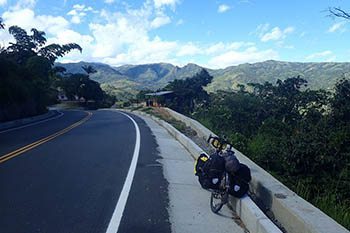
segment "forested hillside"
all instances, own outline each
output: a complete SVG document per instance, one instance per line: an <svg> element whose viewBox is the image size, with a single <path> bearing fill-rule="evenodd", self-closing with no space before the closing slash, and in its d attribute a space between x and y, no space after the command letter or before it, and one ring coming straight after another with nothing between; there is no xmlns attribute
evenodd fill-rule
<svg viewBox="0 0 350 233"><path fill-rule="evenodd" d="M261 83L267 82L274 83L279 79L282 80L293 77L299 76L308 81L308 87L315 90L318 89L329 89L333 88L337 81L343 78L350 78L350 63L337 63L333 62L313 63L285 62L271 60L263 62L251 64L244 64L230 67L220 70L214 70L210 73L214 76L213 82L206 88L210 91L238 89L236 84Z"/></svg>
<svg viewBox="0 0 350 233"><path fill-rule="evenodd" d="M224 69L207 69L209 74L213 76L213 82L208 85L205 89L210 92L215 92L219 90L238 90L240 84L259 83L269 82L274 83L279 79L284 80L291 77L299 76L308 81L309 88L314 89L331 89L339 79L350 77L350 63L307 63L289 62L273 61L269 61L228 67ZM183 67L175 66L171 64L165 63L138 65L126 65L118 67L111 67L105 64L80 62L80 63L57 64L66 68L68 72L74 73L83 72L81 65L91 65L97 70L96 74L91 75L91 78L103 84L104 87L108 86L109 90L115 90L114 92L119 94L124 93L124 96L133 96L137 90L146 89L156 90L164 87L170 82L176 79L182 80L193 76L203 68L195 64L189 64ZM127 83L129 88L125 89Z"/></svg>
<svg viewBox="0 0 350 233"><path fill-rule="evenodd" d="M321 209L341 224L350 229L350 163L350 79L339 80L332 88L332 92L324 90L312 90L308 88L308 82L300 77L294 77L272 83L252 83L248 85L241 85L239 90L233 91L219 91L215 93L206 93L203 88L214 79L204 70L191 78L184 80L176 80L168 84L164 89L173 91L173 97L164 100L166 105L175 110L198 120L214 132L221 136L225 135L234 146L301 196Z"/></svg>

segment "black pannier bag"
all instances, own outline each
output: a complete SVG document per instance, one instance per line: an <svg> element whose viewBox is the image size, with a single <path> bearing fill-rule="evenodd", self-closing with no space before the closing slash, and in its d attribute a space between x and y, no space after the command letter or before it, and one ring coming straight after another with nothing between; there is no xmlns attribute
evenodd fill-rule
<svg viewBox="0 0 350 233"><path fill-rule="evenodd" d="M209 157L209 156L203 153L197 158L195 165L195 175L198 176L202 174L203 172L203 168L205 163L208 161Z"/></svg>
<svg viewBox="0 0 350 233"><path fill-rule="evenodd" d="M201 154L198 158L195 165L195 175L199 177L199 182L204 189L219 189L221 181L225 167L225 161L222 157L215 153L209 157L205 154Z"/></svg>
<svg viewBox="0 0 350 233"><path fill-rule="evenodd" d="M230 174L229 177L230 186L229 190L229 194L233 195L235 197L240 198L244 196L249 190L249 183L251 180L251 173L249 167L244 164L240 163L240 166L238 170L235 174Z"/></svg>

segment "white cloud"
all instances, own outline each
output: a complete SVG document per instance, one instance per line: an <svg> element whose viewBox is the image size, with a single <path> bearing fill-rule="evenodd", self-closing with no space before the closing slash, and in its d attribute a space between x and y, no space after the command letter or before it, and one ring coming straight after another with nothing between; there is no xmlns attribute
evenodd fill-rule
<svg viewBox="0 0 350 233"><path fill-rule="evenodd" d="M158 37L151 38L148 32L171 22L170 18L161 10L155 10L154 7L146 2L140 9L127 9L126 13L111 13L107 11L101 11L101 16L107 22L103 23L90 24L89 27L92 34L95 39L94 51L92 56L96 58L102 58L114 64L118 62L125 64L125 61L132 61L136 63L143 63L156 60L156 58L159 58L158 63L163 58L167 60L166 55L170 57L172 53L175 53L176 46L176 42L168 41L164 41Z"/></svg>
<svg viewBox="0 0 350 233"><path fill-rule="evenodd" d="M111 4L115 2L115 0L105 0L106 5L107 4Z"/></svg>
<svg viewBox="0 0 350 233"><path fill-rule="evenodd" d="M175 10L175 7L179 0L154 0L154 5L156 8L160 8L164 6L171 6L173 10L174 8Z"/></svg>
<svg viewBox="0 0 350 233"><path fill-rule="evenodd" d="M255 29L256 30L250 33L251 34L256 35L261 38L269 29L270 28L270 24L268 23L266 23L264 24L257 25L259 26Z"/></svg>
<svg viewBox="0 0 350 233"><path fill-rule="evenodd" d="M219 13L223 13L229 10L230 8L231 7L225 4L221 4L220 6L219 4L218 11Z"/></svg>
<svg viewBox="0 0 350 233"><path fill-rule="evenodd" d="M271 49L259 51L256 47L250 47L245 50L241 51L237 51L233 50L225 52L217 56L216 56L209 60L208 65L209 67L214 68L224 68L229 66L236 65L243 63L251 63L268 60L271 59L278 59L279 56L277 52Z"/></svg>
<svg viewBox="0 0 350 233"><path fill-rule="evenodd" d="M209 54L213 54L218 53L224 51L226 46L225 45L223 42L219 42L219 43L214 44L210 46L206 49L206 53Z"/></svg>
<svg viewBox="0 0 350 233"><path fill-rule="evenodd" d="M305 59L311 61L311 60L316 61L314 60L321 61L333 61L337 58L336 57L333 53L332 51L328 50L320 52L317 53L314 53L306 57Z"/></svg>
<svg viewBox="0 0 350 233"><path fill-rule="evenodd" d="M286 35L287 34L293 33L295 29L292 27L288 27L282 32Z"/></svg>
<svg viewBox="0 0 350 233"><path fill-rule="evenodd" d="M110 64L115 66L123 64L135 64L154 63L162 61L163 62L169 62L177 65L177 61L171 56L178 46L176 42L162 41L158 36L152 40L145 40L135 44L131 45L132 48L122 53L119 53L116 57L105 58L104 61Z"/></svg>
<svg viewBox="0 0 350 233"><path fill-rule="evenodd" d="M87 14L87 12L90 12L99 13L95 11L94 10L92 7L88 7L82 4L77 4L75 5L74 5L72 10L67 13L67 15L72 16L71 18L71 22L74 24L78 24L82 23L82 22L84 18Z"/></svg>
<svg viewBox="0 0 350 233"><path fill-rule="evenodd" d="M156 9L152 1L147 1L141 8L137 9L126 8L126 13L119 12L111 13L106 10L99 12L99 23L89 23L89 35L83 35L71 29L72 23L80 23L83 18L89 12L94 12L94 9L82 4L75 4L67 14L70 18L70 22L63 17L56 17L48 15L36 15L33 9L15 9L5 12L2 16L6 25L18 25L28 31L34 27L47 33L48 43L70 43L75 42L82 46L83 50L83 54L76 52L70 53L59 61L76 61L80 60L108 62L113 65L132 63L136 64L154 62L172 62L177 63L177 60L171 57L175 57L179 47L178 43L174 41L166 41L157 36L151 37L149 32L171 22L171 19L165 13L166 7L170 7L175 6L176 1L159 1ZM6 33L1 32L0 35L0 43L6 41L6 43L13 38Z"/></svg>
<svg viewBox="0 0 350 233"><path fill-rule="evenodd" d="M0 0L0 6L3 6L7 4L7 0Z"/></svg>
<svg viewBox="0 0 350 233"><path fill-rule="evenodd" d="M60 16L40 15L36 16L34 11L31 9L20 9L22 10L10 11L4 12L2 16L4 23L8 26L17 25L28 31L29 31L34 27L39 30L44 31L49 34L55 35L61 31L69 27L69 22L64 18Z"/></svg>
<svg viewBox="0 0 350 233"><path fill-rule="evenodd" d="M82 53L78 52L80 51L75 50L71 52L60 61L69 62L77 62L83 60L92 60L91 55L93 51L93 45L94 39L92 36L88 35L83 35L70 29L65 29L55 36L48 39L47 44L56 43L61 44L74 43L78 43L83 49Z"/></svg>
<svg viewBox="0 0 350 233"><path fill-rule="evenodd" d="M47 44L56 43L62 44L69 43L77 43L83 47L85 52L94 39L90 36L86 35L82 35L70 29L70 24L65 18L61 17L57 17L49 15L36 15L32 9L27 9L13 10L4 12L2 16L6 25L9 26L16 25L24 29L29 33L32 28L35 28L41 31L46 32ZM5 31L1 31L0 36L0 40L3 46L8 46L8 43L14 41L13 37ZM74 57L80 56L80 59L88 58L88 56L84 57L78 52L74 52L69 54L69 56Z"/></svg>
<svg viewBox="0 0 350 233"><path fill-rule="evenodd" d="M8 33L4 30L0 30L0 48L2 47L6 47L8 46L11 41L12 43L15 42L13 37Z"/></svg>
<svg viewBox="0 0 350 233"><path fill-rule="evenodd" d="M93 42L94 38L88 35L82 35L79 33L70 29L66 29L62 31L53 38L51 38L50 37L49 42L54 43L60 43L64 44L71 43L81 43L87 45L85 44L90 44Z"/></svg>
<svg viewBox="0 0 350 233"><path fill-rule="evenodd" d="M11 7L11 10L18 10L28 8L33 9L35 7L37 0L19 0L15 5Z"/></svg>
<svg viewBox="0 0 350 233"><path fill-rule="evenodd" d="M294 28L292 27L288 27L283 30L282 30L278 27L274 27L270 32L266 33L260 37L261 41L263 42L272 41L270 40L278 41L276 40L281 40L285 39L287 35L292 33L293 31L294 33Z"/></svg>
<svg viewBox="0 0 350 233"><path fill-rule="evenodd" d="M151 21L151 28L155 29L167 24L169 24L171 21L169 17L165 15L162 15L158 16Z"/></svg>
<svg viewBox="0 0 350 233"><path fill-rule="evenodd" d="M69 15L74 16L78 15L78 12L74 9L70 11L66 14Z"/></svg>
<svg viewBox="0 0 350 233"><path fill-rule="evenodd" d="M203 49L207 55L216 55L220 53L224 53L228 51L234 50L238 50L240 49L254 46L255 44L251 42L237 42L227 43L219 42L209 46L205 49Z"/></svg>
<svg viewBox="0 0 350 233"><path fill-rule="evenodd" d="M196 55L202 53L203 50L194 44L190 42L190 43L180 46L180 48L176 55L177 56L191 56Z"/></svg>
<svg viewBox="0 0 350 233"><path fill-rule="evenodd" d="M71 22L74 24L80 24L82 22L81 18L77 15L73 16L72 15Z"/></svg>
<svg viewBox="0 0 350 233"><path fill-rule="evenodd" d="M86 8L84 4L75 4L73 7L73 9L75 9L79 11L82 11Z"/></svg>
<svg viewBox="0 0 350 233"><path fill-rule="evenodd" d="M246 47L250 47L255 45L254 43L250 42L245 42L239 41L241 42L233 42L228 44L227 47L227 48L231 50L231 49L235 50L240 49Z"/></svg>
<svg viewBox="0 0 350 233"><path fill-rule="evenodd" d="M88 24L88 34L82 34L72 29L72 25L81 23L89 12L95 12L94 9L83 4L75 4L65 17L58 17L50 15L37 15L32 8L18 9L10 8L2 16L6 25L18 25L28 31L34 27L47 33L48 43L78 43L83 49L83 54L75 51L60 59L61 62L69 62L82 60L104 62L116 66L124 64L139 64L161 62L169 62L180 66L190 61L195 62L199 56L203 65L214 68L234 65L245 62L253 62L278 58L278 53L273 50L261 50L256 48L254 43L239 41L226 43L222 42L206 44L199 42L185 42L166 40L157 36L153 36L153 30L170 23L171 19L166 13L166 9L175 7L177 0L164 0L158 1L147 0L140 8L134 9L129 6L122 12L111 12L102 9L96 17L98 20L93 23ZM0 35L0 44L14 39L3 31ZM283 32L287 34L291 32L287 27ZM267 33L269 25L266 30L262 25L261 30ZM176 24L182 24L184 20L180 20Z"/></svg>
<svg viewBox="0 0 350 233"><path fill-rule="evenodd" d="M176 23L176 27L177 26L184 24L184 20L183 19L179 19Z"/></svg>
<svg viewBox="0 0 350 233"><path fill-rule="evenodd" d="M285 42L283 41L279 41L275 44L280 48L289 49L294 49L295 47L293 45L289 44L285 44Z"/></svg>
<svg viewBox="0 0 350 233"><path fill-rule="evenodd" d="M346 24L346 22L344 21L336 23L335 23L329 28L327 32L332 33L339 31L343 32L345 30L344 27Z"/></svg>

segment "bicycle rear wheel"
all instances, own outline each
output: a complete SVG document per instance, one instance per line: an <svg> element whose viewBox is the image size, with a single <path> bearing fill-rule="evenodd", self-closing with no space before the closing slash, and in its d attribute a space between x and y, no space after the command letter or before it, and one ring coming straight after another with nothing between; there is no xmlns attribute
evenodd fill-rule
<svg viewBox="0 0 350 233"><path fill-rule="evenodd" d="M220 192L211 192L210 205L211 209L213 213L218 213L221 209L225 203L224 200L224 194Z"/></svg>

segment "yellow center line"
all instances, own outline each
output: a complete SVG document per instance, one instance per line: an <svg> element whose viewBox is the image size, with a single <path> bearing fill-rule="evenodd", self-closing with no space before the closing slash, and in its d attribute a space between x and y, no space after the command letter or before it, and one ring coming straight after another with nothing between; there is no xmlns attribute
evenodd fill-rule
<svg viewBox="0 0 350 233"><path fill-rule="evenodd" d="M34 148L55 138L66 133L76 127L82 124L91 118L92 114L91 112L86 112L89 114L81 120L69 126L68 127L53 134L37 141L33 143L27 145L9 153L4 155L0 157L0 163L2 163L21 154Z"/></svg>

